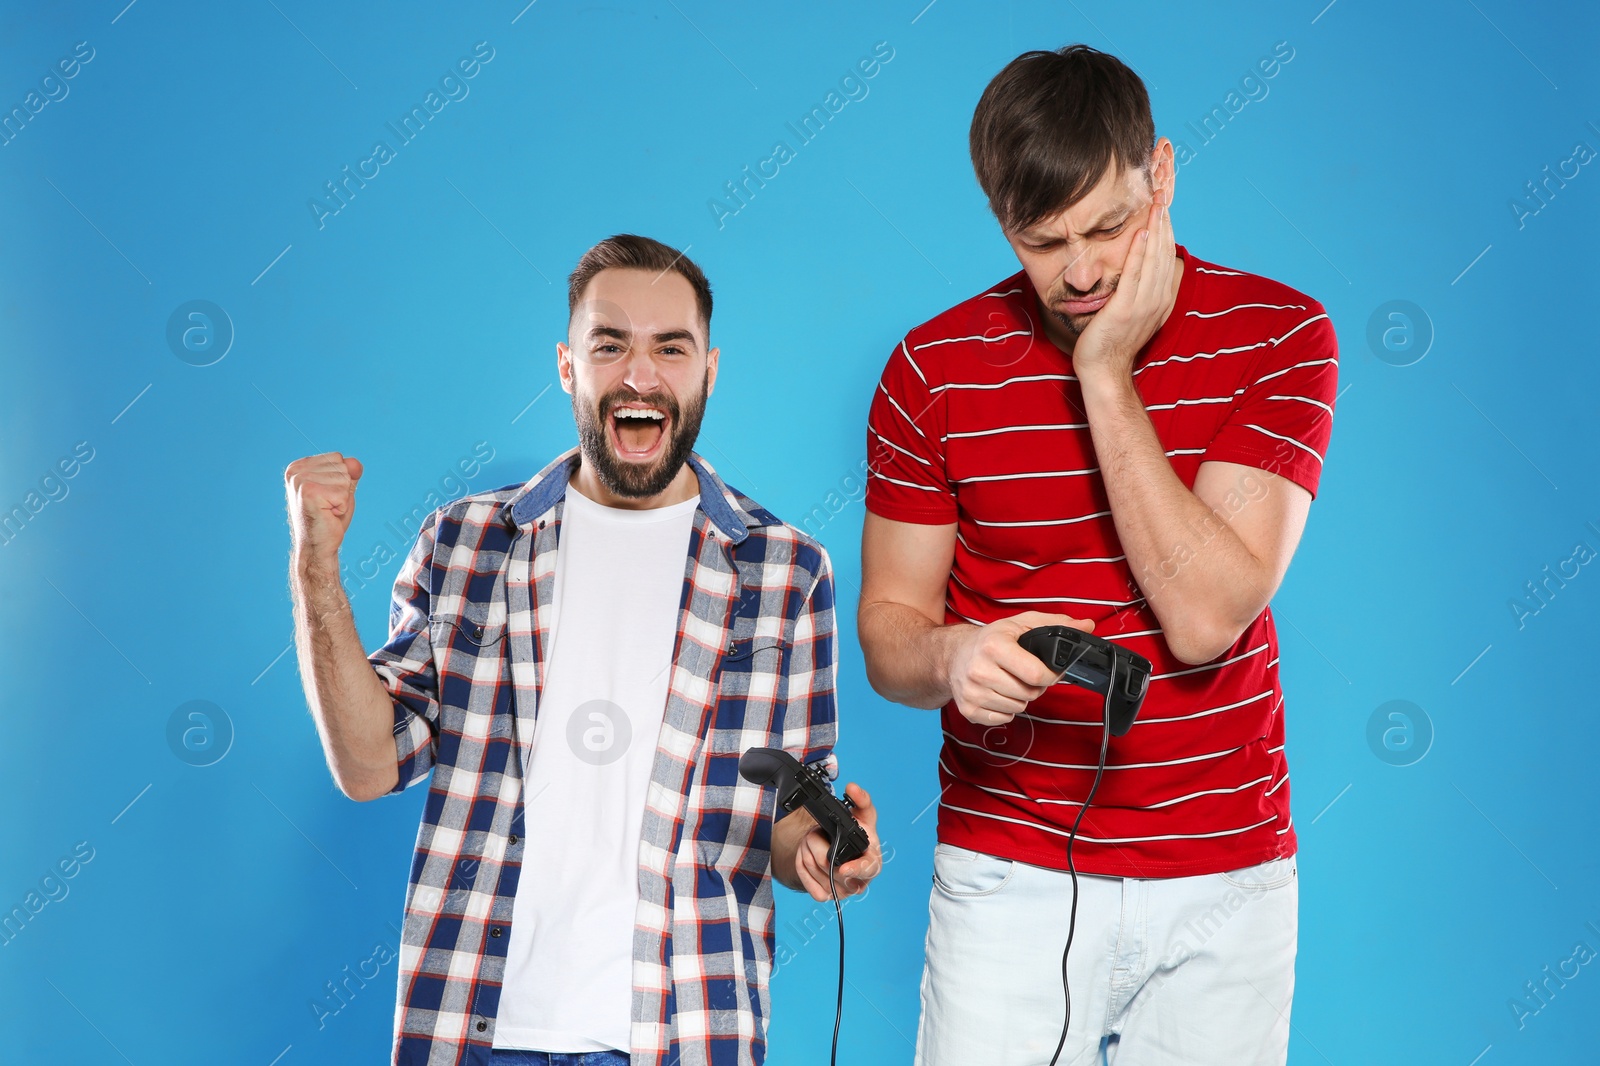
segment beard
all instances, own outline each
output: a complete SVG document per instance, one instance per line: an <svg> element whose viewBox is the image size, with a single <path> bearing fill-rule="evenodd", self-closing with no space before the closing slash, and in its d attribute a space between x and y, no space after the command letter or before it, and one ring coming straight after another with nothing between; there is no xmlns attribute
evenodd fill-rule
<svg viewBox="0 0 1600 1066"><path fill-rule="evenodd" d="M633 499L649 498L665 491L683 467L697 439L705 407L709 369L698 394L682 410L675 398L665 391L641 395L630 389L616 389L600 398L599 403L591 403L575 389L572 395L572 405L583 460L589 464L604 487L615 496ZM662 409L668 414L669 438L656 462L647 464L625 461L614 452L608 430L613 408L630 402L641 403Z"/></svg>
<svg viewBox="0 0 1600 1066"><path fill-rule="evenodd" d="M1078 300L1093 299L1114 293L1120 280L1120 274L1103 290L1092 290L1086 293L1080 293L1064 284L1050 291L1045 301L1044 310L1062 326L1075 341L1079 337L1098 311L1075 315L1057 309L1057 304L1066 299Z"/></svg>

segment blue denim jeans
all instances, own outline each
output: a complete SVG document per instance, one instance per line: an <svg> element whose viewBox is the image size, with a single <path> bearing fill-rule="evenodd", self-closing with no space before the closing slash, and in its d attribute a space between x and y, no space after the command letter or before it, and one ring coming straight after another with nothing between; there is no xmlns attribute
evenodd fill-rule
<svg viewBox="0 0 1600 1066"><path fill-rule="evenodd" d="M629 1053L619 1051L581 1052L547 1052L506 1049L492 1049L491 1066L628 1066L630 1059Z"/></svg>

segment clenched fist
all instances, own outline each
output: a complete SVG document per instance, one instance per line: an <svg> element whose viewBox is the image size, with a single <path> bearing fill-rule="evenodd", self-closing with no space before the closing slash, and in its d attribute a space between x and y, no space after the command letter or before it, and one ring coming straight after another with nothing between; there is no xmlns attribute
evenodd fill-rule
<svg viewBox="0 0 1600 1066"><path fill-rule="evenodd" d="M285 471L285 484L294 555L298 564L337 567L339 548L352 519L355 506L355 489L364 469L359 460L330 452L294 460Z"/></svg>
<svg viewBox="0 0 1600 1066"><path fill-rule="evenodd" d="M1008 722L1047 690L1057 674L1018 643L1018 638L1033 627L1063 624L1089 633L1094 628L1091 621L1041 612L1024 612L968 631L950 659L950 687L959 712L976 725L1000 725Z"/></svg>

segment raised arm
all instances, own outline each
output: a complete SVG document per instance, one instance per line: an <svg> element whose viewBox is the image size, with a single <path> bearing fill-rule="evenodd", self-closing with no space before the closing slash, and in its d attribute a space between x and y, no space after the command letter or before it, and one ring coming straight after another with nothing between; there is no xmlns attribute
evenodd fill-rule
<svg viewBox="0 0 1600 1066"><path fill-rule="evenodd" d="M371 800L390 792L398 782L393 703L364 652L339 575L338 551L354 513L356 485L363 471L360 462L335 452L298 459L284 473L293 541L289 579L295 620L295 642L303 685L332 776L340 789L353 800Z"/></svg>

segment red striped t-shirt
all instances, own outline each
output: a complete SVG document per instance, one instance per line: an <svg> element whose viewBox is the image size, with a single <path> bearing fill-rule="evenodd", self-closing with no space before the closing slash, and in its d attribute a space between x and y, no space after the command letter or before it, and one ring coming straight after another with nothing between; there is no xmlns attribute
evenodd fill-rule
<svg viewBox="0 0 1600 1066"><path fill-rule="evenodd" d="M985 623L1033 609L1093 619L1096 633L1148 657L1154 668L1147 696L1132 731L1111 741L1106 771L1074 845L1074 864L1080 871L1121 876L1182 876L1234 869L1296 852L1285 761L1278 643L1270 607L1262 611L1229 650L1203 666L1186 665L1171 654L1120 547L1070 359L1043 334L1035 289L1021 272L913 329L889 359L868 416L869 510L892 521L957 525L957 544L946 597L946 623ZM1336 335L1320 303L1267 278L1202 261L1177 246L1186 266L1172 313L1136 359L1134 382L1173 468L1191 490L1202 461L1224 461L1272 471L1315 493L1331 428L1337 373ZM950 703L943 709L938 838L945 843L1064 870L1066 836L1092 780L1100 744L1101 696L1059 683L1004 727L973 726ZM1252 474L1223 507L1237 509L1267 490ZM1190 530L1189 550L1198 549L1215 530ZM1160 564L1170 574L1186 560L1177 554Z"/></svg>

